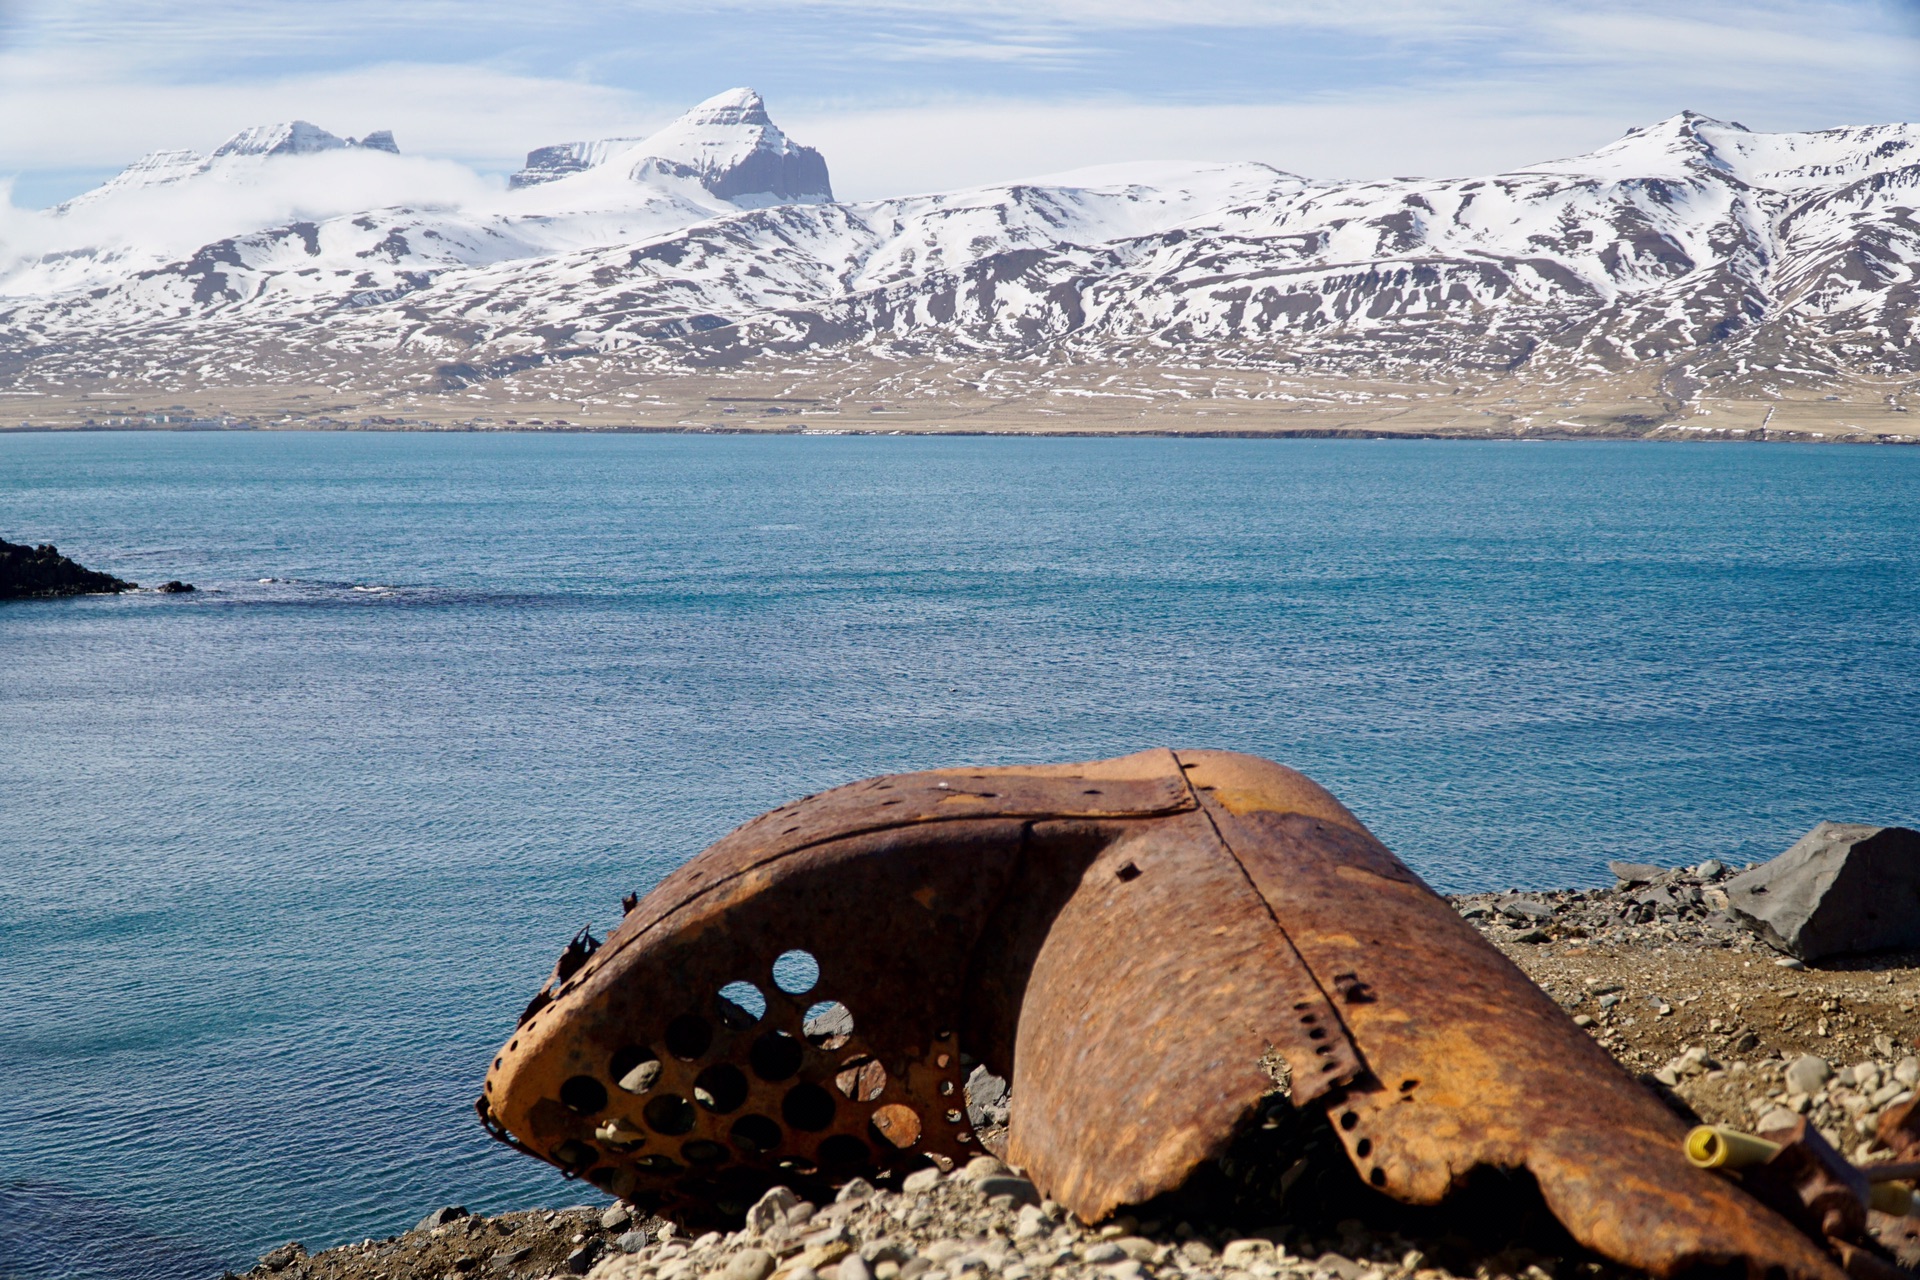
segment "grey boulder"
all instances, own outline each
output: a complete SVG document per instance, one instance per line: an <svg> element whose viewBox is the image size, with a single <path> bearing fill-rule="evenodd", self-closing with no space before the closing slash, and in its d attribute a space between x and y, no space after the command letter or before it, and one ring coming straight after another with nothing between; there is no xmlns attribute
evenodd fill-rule
<svg viewBox="0 0 1920 1280"><path fill-rule="evenodd" d="M1781 855L1725 882L1730 912L1774 947L1804 960L1875 950L1920 948L1920 832L1905 828L1823 822Z"/></svg>

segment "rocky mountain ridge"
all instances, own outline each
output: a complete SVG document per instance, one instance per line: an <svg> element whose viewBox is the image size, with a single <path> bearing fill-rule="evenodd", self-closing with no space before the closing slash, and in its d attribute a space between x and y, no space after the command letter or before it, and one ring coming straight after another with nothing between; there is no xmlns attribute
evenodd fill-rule
<svg viewBox="0 0 1920 1280"><path fill-rule="evenodd" d="M169 261L63 288L45 261L0 276L0 383L14 390L255 387L293 376L361 397L448 395L543 370L542 394L590 405L612 380L756 367L784 359L977 360L1136 367L1183 362L1312 376L1571 388L1620 383L1671 408L1721 394L1762 400L1844 386L1902 410L1920 369L1920 127L1898 124L1772 135L1685 112L1585 155L1482 177L1325 183L1255 164L1115 166L926 196L834 204L820 155L785 138L750 89L716 96L653 136L536 149L506 194L453 207L402 205L289 222L219 239ZM70 206L132 184L130 172Z"/></svg>

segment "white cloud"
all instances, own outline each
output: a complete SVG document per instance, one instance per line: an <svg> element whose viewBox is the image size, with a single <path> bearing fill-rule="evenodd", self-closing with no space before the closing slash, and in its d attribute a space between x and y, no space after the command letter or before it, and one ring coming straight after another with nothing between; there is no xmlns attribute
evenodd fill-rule
<svg viewBox="0 0 1920 1280"><path fill-rule="evenodd" d="M212 145L246 124L303 117L340 134L392 128L406 152L447 157L497 173L538 144L648 131L710 91L752 79L739 65L747 55L770 59L791 82L769 96L775 116L798 140L823 149L843 195L890 195L1126 159L1258 159L1319 177L1488 171L1581 151L1686 107L1771 130L1920 117L1920 26L1912 6L1857 0L1573 4L1570 0L1386 0L1332 6L1316 0L730 0L693 10L668 0L527 5L521 0L335 0L324 6L237 0L0 0L0 175L119 167L150 148ZM1308 38L1334 41L1333 82L1303 83L1298 74L1224 90L1211 73L1214 52L1291 48ZM781 62L768 23L815 42Z"/></svg>
<svg viewBox="0 0 1920 1280"><path fill-rule="evenodd" d="M1135 160L1257 160L1310 177L1442 176L1494 171L1593 149L1624 132L1608 115L1570 111L1557 114L1509 112L1496 99L1436 95L1395 101L1233 106L1166 106L1119 102L1046 103L971 102L897 110L795 116L786 126L794 137L823 150L841 198L861 199L1015 179L1089 165Z"/></svg>
<svg viewBox="0 0 1920 1280"><path fill-rule="evenodd" d="M649 131L691 104L650 104L629 91L590 83L507 73L483 66L386 64L322 73L216 83L175 83L115 75L75 59L48 60L20 54L0 55L0 118L21 123L0 145L0 170L123 165L151 149L187 147L206 150L253 123L306 119L342 136L392 128L403 151L455 158L487 169L511 168L534 146L586 137Z"/></svg>

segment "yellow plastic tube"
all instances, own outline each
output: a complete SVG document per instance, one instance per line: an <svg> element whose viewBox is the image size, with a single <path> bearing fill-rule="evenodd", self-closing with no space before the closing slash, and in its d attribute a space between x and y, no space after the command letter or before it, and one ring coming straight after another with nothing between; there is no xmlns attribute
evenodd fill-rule
<svg viewBox="0 0 1920 1280"><path fill-rule="evenodd" d="M1728 1127L1703 1125L1691 1130L1685 1141L1685 1151L1688 1158L1695 1166L1708 1169L1738 1169L1765 1162L1780 1151L1780 1145Z"/></svg>

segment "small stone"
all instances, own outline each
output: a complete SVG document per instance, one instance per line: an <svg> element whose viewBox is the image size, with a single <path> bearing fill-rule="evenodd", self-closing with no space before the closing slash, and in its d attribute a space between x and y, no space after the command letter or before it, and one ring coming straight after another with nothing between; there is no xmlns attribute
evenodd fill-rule
<svg viewBox="0 0 1920 1280"><path fill-rule="evenodd" d="M426 1231L449 1224L469 1216L467 1209L461 1206L447 1206L436 1210L429 1214L416 1225L414 1231Z"/></svg>
<svg viewBox="0 0 1920 1280"><path fill-rule="evenodd" d="M1909 1056L1902 1059L1895 1067L1894 1074L1896 1081L1910 1088L1920 1084L1920 1057Z"/></svg>
<svg viewBox="0 0 1920 1280"><path fill-rule="evenodd" d="M1591 1027L1594 1023L1594 1019L1590 1015L1581 1014L1575 1015L1572 1020L1576 1026L1583 1028Z"/></svg>
<svg viewBox="0 0 1920 1280"><path fill-rule="evenodd" d="M601 1213L600 1224L604 1230L617 1230L626 1226L633 1220L630 1208L623 1202L617 1202Z"/></svg>
<svg viewBox="0 0 1920 1280"><path fill-rule="evenodd" d="M1273 1241L1256 1238L1243 1238L1229 1242L1222 1250L1220 1260L1225 1267L1244 1270L1258 1262L1271 1262L1278 1256Z"/></svg>
<svg viewBox="0 0 1920 1280"><path fill-rule="evenodd" d="M1664 869L1650 864L1643 864L1620 861L1609 861L1607 865L1610 871L1624 885L1648 883L1664 874Z"/></svg>
<svg viewBox="0 0 1920 1280"><path fill-rule="evenodd" d="M1080 1255L1082 1261L1090 1265L1102 1265L1120 1261L1127 1256L1125 1252L1114 1240L1101 1240L1089 1244Z"/></svg>
<svg viewBox="0 0 1920 1280"><path fill-rule="evenodd" d="M592 1267L602 1250L602 1242L597 1239L590 1239L569 1253L564 1261L567 1272L576 1275L585 1275Z"/></svg>
<svg viewBox="0 0 1920 1280"><path fill-rule="evenodd" d="M1127 1258L1105 1268L1107 1274L1115 1280L1140 1280L1146 1274L1139 1260Z"/></svg>
<svg viewBox="0 0 1920 1280"><path fill-rule="evenodd" d="M1215 1250L1203 1239L1188 1239L1182 1243L1179 1249L1180 1255L1191 1263L1203 1266L1216 1258Z"/></svg>
<svg viewBox="0 0 1920 1280"><path fill-rule="evenodd" d="M794 1192L785 1187L772 1187L746 1212L745 1221L747 1229L755 1234L764 1235L777 1225L784 1225L788 1213L800 1203Z"/></svg>
<svg viewBox="0 0 1920 1280"><path fill-rule="evenodd" d="M942 1176L939 1170L934 1168L925 1168L909 1174L901 1184L903 1192L910 1195L918 1195L931 1190L939 1184Z"/></svg>
<svg viewBox="0 0 1920 1280"><path fill-rule="evenodd" d="M838 1280L873 1280L873 1275L866 1262L858 1253L850 1253L840 1261L837 1270Z"/></svg>
<svg viewBox="0 0 1920 1280"><path fill-rule="evenodd" d="M1726 872L1726 865L1717 859L1710 858L1694 867L1694 874L1705 881L1715 879Z"/></svg>
<svg viewBox="0 0 1920 1280"><path fill-rule="evenodd" d="M1503 900L1499 905L1500 913L1513 920L1531 923L1540 923L1552 920L1555 913L1553 908L1548 904L1532 898L1516 897Z"/></svg>
<svg viewBox="0 0 1920 1280"><path fill-rule="evenodd" d="M631 1254L639 1252L647 1247L650 1242L647 1233L643 1230L631 1230L617 1237L614 1244L623 1252Z"/></svg>
<svg viewBox="0 0 1920 1280"><path fill-rule="evenodd" d="M1037 1207L1041 1201L1037 1189L1031 1181L1009 1174L1000 1174L982 1177L977 1184L983 1197L990 1200L999 1196L1011 1196L1016 1204Z"/></svg>
<svg viewBox="0 0 1920 1280"><path fill-rule="evenodd" d="M836 1196L836 1203L849 1203L867 1200L874 1196L875 1188L866 1179L855 1177L842 1186Z"/></svg>
<svg viewBox="0 0 1920 1280"><path fill-rule="evenodd" d="M959 1175L967 1181L978 1182L986 1178L1007 1175L1011 1172L1004 1163L995 1157L983 1155L970 1160Z"/></svg>
<svg viewBox="0 0 1920 1280"><path fill-rule="evenodd" d="M1785 1083L1791 1093L1810 1095L1817 1094L1833 1073L1830 1065L1825 1059L1812 1055L1803 1055L1788 1065L1785 1072Z"/></svg>
<svg viewBox="0 0 1920 1280"><path fill-rule="evenodd" d="M1779 968L1798 971L1806 969L1804 962L1794 957L1782 957L1775 960L1774 964Z"/></svg>
<svg viewBox="0 0 1920 1280"><path fill-rule="evenodd" d="M1158 1248L1154 1241L1140 1236L1125 1236L1113 1242L1130 1258L1144 1262L1152 1259Z"/></svg>
<svg viewBox="0 0 1920 1280"><path fill-rule="evenodd" d="M631 1093L640 1094L649 1091L657 1081L662 1071L662 1064L657 1060L649 1059L630 1070L618 1083L620 1088Z"/></svg>
<svg viewBox="0 0 1920 1280"><path fill-rule="evenodd" d="M773 1273L776 1264L772 1254L761 1248L748 1248L731 1256L721 1273L723 1280L765 1280Z"/></svg>

